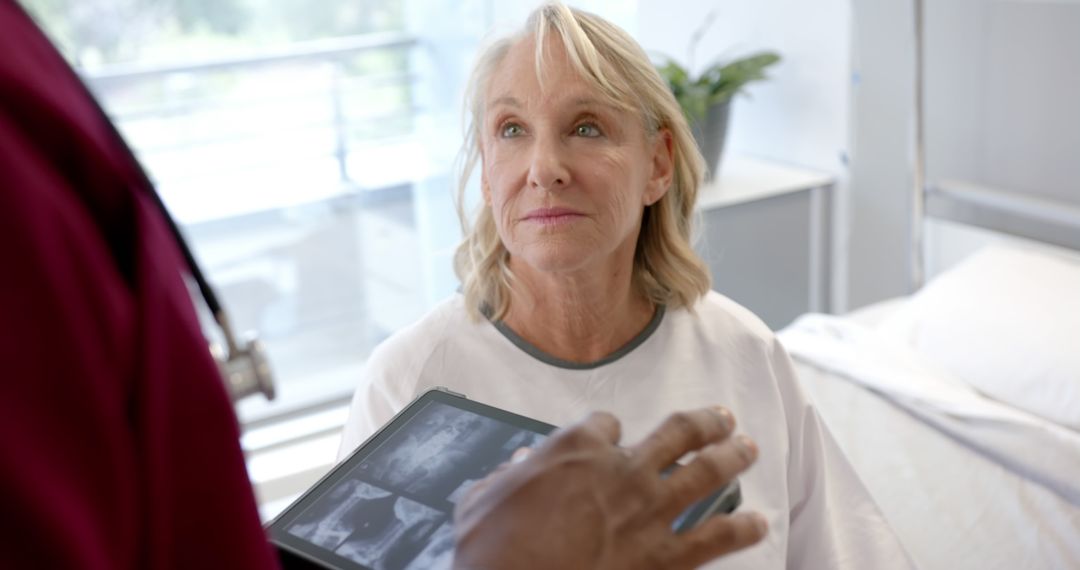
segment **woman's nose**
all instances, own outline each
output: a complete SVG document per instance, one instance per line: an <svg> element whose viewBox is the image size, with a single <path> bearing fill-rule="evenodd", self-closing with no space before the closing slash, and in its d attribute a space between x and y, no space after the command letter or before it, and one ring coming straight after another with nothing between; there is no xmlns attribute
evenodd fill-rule
<svg viewBox="0 0 1080 570"><path fill-rule="evenodd" d="M556 137L539 137L532 149L532 158L528 175L528 184L530 188L545 190L557 190L568 186L570 182L570 173L564 157L561 141L551 139Z"/></svg>

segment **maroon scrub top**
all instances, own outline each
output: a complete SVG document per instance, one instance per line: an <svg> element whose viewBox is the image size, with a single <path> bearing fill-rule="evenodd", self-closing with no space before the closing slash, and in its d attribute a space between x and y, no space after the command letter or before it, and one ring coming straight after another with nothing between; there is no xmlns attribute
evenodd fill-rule
<svg viewBox="0 0 1080 570"><path fill-rule="evenodd" d="M186 268L162 217L149 197L146 179L67 64L13 0L0 0L0 568L266 568L277 566L261 526L238 440L238 428L229 399L203 339L181 274Z"/></svg>

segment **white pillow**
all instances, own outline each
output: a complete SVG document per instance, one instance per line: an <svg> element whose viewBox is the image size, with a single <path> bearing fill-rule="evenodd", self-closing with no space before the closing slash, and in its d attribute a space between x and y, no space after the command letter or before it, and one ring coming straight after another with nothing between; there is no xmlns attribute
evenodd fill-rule
<svg viewBox="0 0 1080 570"><path fill-rule="evenodd" d="M902 341L990 397L1068 427L1080 430L1080 262L1057 256L1014 247L994 246L982 250L936 278L912 297L910 302L881 323L879 331Z"/></svg>

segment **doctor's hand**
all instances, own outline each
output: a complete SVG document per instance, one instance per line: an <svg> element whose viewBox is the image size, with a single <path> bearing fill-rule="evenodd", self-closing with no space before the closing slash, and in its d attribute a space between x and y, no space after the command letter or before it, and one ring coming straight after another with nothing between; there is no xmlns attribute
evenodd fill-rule
<svg viewBox="0 0 1080 570"><path fill-rule="evenodd" d="M766 534L765 518L755 512L714 516L692 529L676 535L672 530L673 520L689 506L720 488L751 465L757 454L755 445L746 437L729 438L735 423L730 413L715 408L673 414L640 444L627 448L617 447L621 430L618 420L608 413L593 413L583 421L552 436L520 462L504 467L479 483L463 498L454 515L457 538L454 568L459 570L538 569L689 569L760 541ZM664 479L660 471L690 451L697 451L696 458Z"/></svg>

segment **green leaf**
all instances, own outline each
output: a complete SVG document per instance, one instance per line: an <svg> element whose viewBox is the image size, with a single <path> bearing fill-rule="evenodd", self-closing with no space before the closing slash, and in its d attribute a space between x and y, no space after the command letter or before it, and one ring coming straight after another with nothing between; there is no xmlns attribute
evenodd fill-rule
<svg viewBox="0 0 1080 570"><path fill-rule="evenodd" d="M658 67L658 70L669 86L673 88L684 89L689 82L689 75L686 69L674 61L669 59L666 63Z"/></svg>
<svg viewBox="0 0 1080 570"><path fill-rule="evenodd" d="M749 55L730 62L719 62L710 66L698 78L693 78L688 70L670 58L664 57L664 61L656 66L660 74L668 84L690 122L703 120L709 106L729 100L740 92L749 83L767 79L765 70L782 60L776 52L766 51Z"/></svg>
<svg viewBox="0 0 1080 570"><path fill-rule="evenodd" d="M728 100L738 93L749 83L766 79L765 69L779 62L781 57L773 52L760 52L726 64L715 64L706 71L704 75L710 79L710 103L716 103Z"/></svg>
<svg viewBox="0 0 1080 570"><path fill-rule="evenodd" d="M667 83L690 123L704 120L708 107L728 100L741 92L748 83L768 79L765 73L766 69L780 62L780 55L774 52L759 52L724 63L716 63L704 70L698 78L691 77L689 71L669 57L663 56L663 62L656 65L660 75Z"/></svg>

